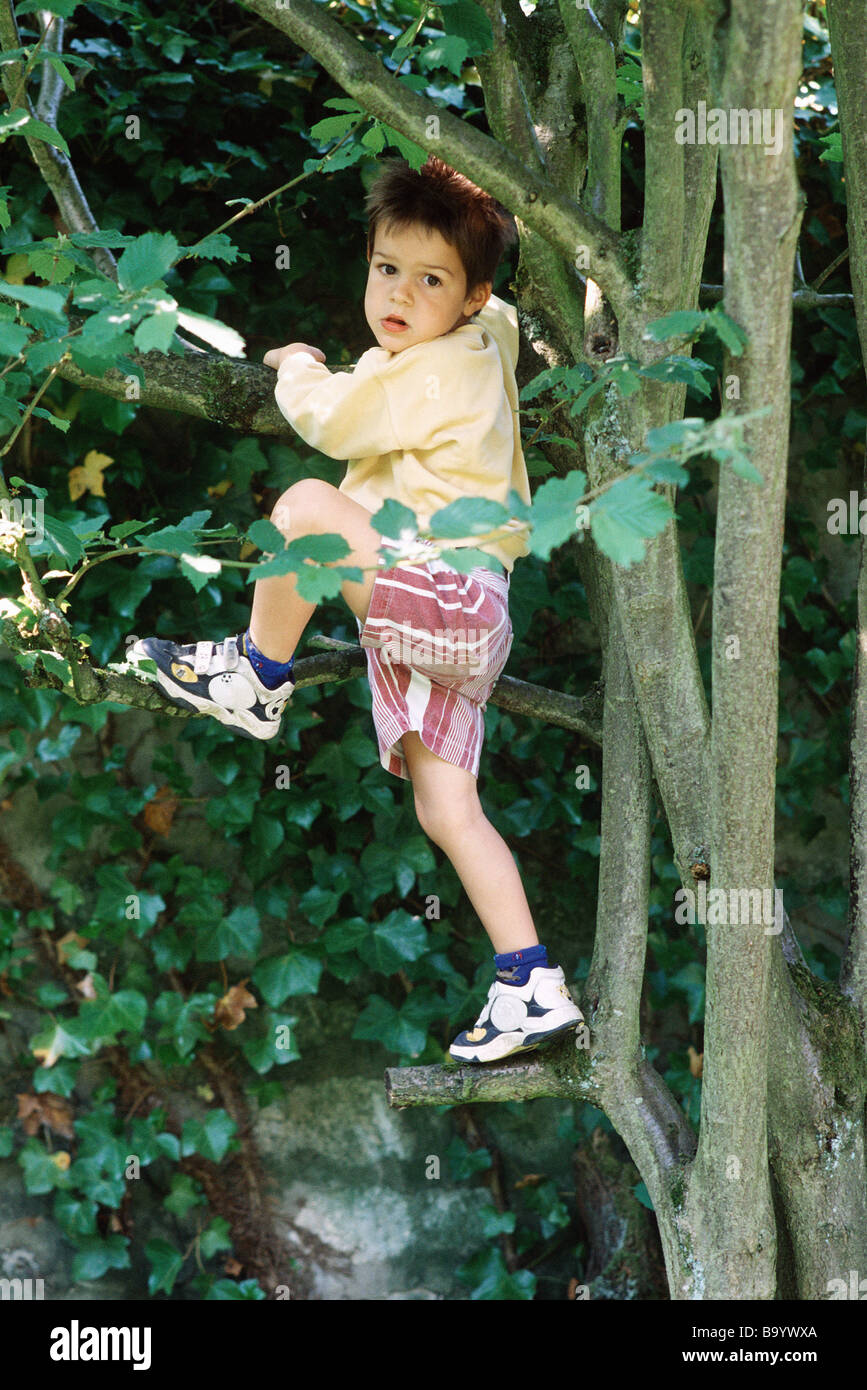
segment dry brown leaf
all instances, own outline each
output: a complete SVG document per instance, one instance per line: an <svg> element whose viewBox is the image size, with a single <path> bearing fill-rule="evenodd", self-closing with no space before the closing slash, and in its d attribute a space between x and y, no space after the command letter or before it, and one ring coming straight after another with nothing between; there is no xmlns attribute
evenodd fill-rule
<svg viewBox="0 0 867 1390"><path fill-rule="evenodd" d="M702 1077L703 1069L703 1053L698 1053L696 1049L691 1045L688 1046L689 1068L692 1076L698 1078Z"/></svg>
<svg viewBox="0 0 867 1390"><path fill-rule="evenodd" d="M544 1175L540 1174L526 1174L514 1184L516 1190L526 1187L533 1187L537 1186L544 1181Z"/></svg>
<svg viewBox="0 0 867 1390"><path fill-rule="evenodd" d="M85 457L83 464L72 468L69 472L68 481L70 499L75 501L86 492L99 497L105 497L103 471L114 462L113 458L94 450L90 450Z"/></svg>
<svg viewBox="0 0 867 1390"><path fill-rule="evenodd" d="M229 1031L233 1030L243 1023L246 1015L244 1010L258 1007L258 1002L252 994L244 988L243 983L232 986L217 1004L214 1015L214 1022Z"/></svg>
<svg viewBox="0 0 867 1390"><path fill-rule="evenodd" d="M43 1123L55 1132L70 1139L75 1137L73 1122L73 1109L68 1100L50 1091L37 1094L31 1093L18 1093L18 1117L26 1134L32 1136L36 1134Z"/></svg>
<svg viewBox="0 0 867 1390"><path fill-rule="evenodd" d="M179 803L178 799L168 785L163 785L158 790L155 795L145 806L143 815L146 826L155 833L165 836L169 834Z"/></svg>
<svg viewBox="0 0 867 1390"><path fill-rule="evenodd" d="M242 1272L243 1266L236 1259L229 1257L226 1261L224 1267L224 1272L230 1277L237 1277Z"/></svg>

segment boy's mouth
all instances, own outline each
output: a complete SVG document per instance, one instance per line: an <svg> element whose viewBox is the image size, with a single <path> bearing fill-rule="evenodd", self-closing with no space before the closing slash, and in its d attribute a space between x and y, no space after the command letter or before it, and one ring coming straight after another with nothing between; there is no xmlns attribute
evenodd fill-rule
<svg viewBox="0 0 867 1390"><path fill-rule="evenodd" d="M398 333L408 329L409 325L398 316L392 315L381 320L383 326L386 332L394 332Z"/></svg>

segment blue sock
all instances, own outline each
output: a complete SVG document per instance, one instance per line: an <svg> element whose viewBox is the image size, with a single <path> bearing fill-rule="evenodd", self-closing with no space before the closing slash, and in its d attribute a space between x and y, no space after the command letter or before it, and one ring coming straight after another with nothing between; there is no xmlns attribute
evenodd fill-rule
<svg viewBox="0 0 867 1390"><path fill-rule="evenodd" d="M291 671L294 664L294 653L288 662L281 663L270 659L264 656L253 643L248 629L243 636L242 642L243 650L260 681L267 688L273 690L291 678Z"/></svg>
<svg viewBox="0 0 867 1390"><path fill-rule="evenodd" d="M494 958L498 973L508 972L507 983L522 985L528 981L532 968L540 966L548 969L547 951L543 943L511 953L495 954Z"/></svg>

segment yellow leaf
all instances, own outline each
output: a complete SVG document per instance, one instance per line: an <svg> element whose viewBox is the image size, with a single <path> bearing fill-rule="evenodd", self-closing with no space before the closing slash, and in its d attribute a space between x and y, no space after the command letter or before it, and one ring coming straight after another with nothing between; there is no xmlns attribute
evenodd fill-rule
<svg viewBox="0 0 867 1390"><path fill-rule="evenodd" d="M8 283L15 284L23 284L32 272L30 267L29 260L26 254L18 253L10 256L6 263L5 277Z"/></svg>
<svg viewBox="0 0 867 1390"><path fill-rule="evenodd" d="M72 468L68 474L70 500L77 500L87 491L94 496L105 497L102 472L115 461L110 457L92 449L85 457L83 464Z"/></svg>
<svg viewBox="0 0 867 1390"><path fill-rule="evenodd" d="M58 1151L51 1155L52 1162L62 1171L68 1170L71 1162L70 1154L65 1151Z"/></svg>
<svg viewBox="0 0 867 1390"><path fill-rule="evenodd" d="M216 485L207 488L208 495L222 498L233 485L231 479L224 479Z"/></svg>
<svg viewBox="0 0 867 1390"><path fill-rule="evenodd" d="M242 545L240 553L240 559L245 560L256 553L257 547L250 542L245 541Z"/></svg>

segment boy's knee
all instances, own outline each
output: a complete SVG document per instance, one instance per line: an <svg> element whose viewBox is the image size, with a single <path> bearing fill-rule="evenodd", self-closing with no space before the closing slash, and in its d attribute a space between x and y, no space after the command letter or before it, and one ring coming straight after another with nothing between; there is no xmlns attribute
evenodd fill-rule
<svg viewBox="0 0 867 1390"><path fill-rule="evenodd" d="M476 798L453 799L431 802L426 802L416 795L415 800L416 816L423 831L433 842L442 848L467 836L483 812Z"/></svg>
<svg viewBox="0 0 867 1390"><path fill-rule="evenodd" d="M279 498L272 511L271 520L281 530L288 530L293 523L308 522L322 512L331 502L337 489L327 481L313 478L305 478L291 485Z"/></svg>

